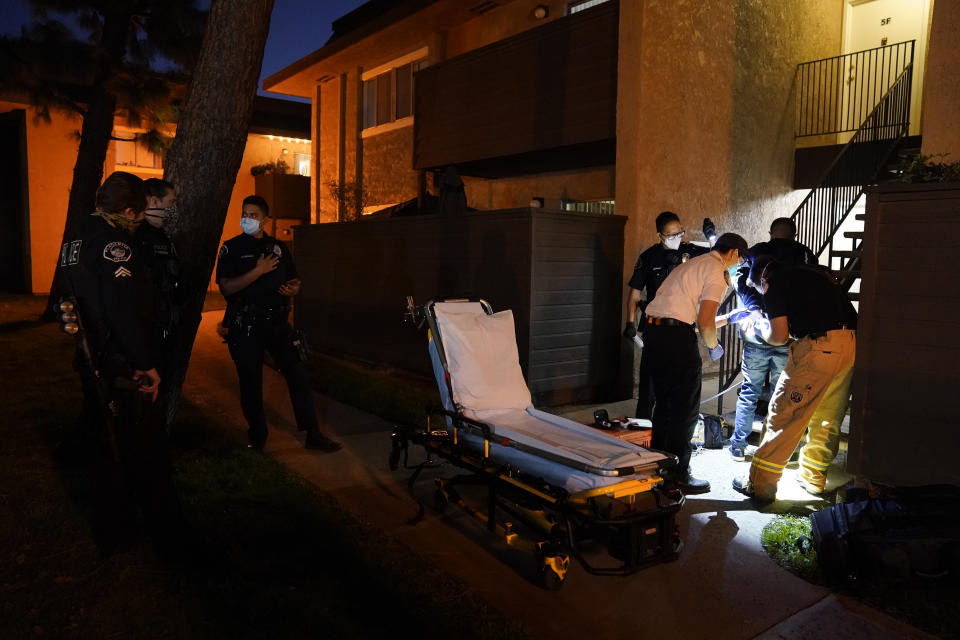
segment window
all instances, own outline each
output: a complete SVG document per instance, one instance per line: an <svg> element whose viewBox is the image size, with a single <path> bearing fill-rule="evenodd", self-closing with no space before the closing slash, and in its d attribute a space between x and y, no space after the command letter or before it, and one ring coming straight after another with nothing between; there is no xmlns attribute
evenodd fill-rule
<svg viewBox="0 0 960 640"><path fill-rule="evenodd" d="M393 122L413 115L413 77L415 73L426 66L426 60L422 58L393 67L371 76L364 74L362 94L363 98L363 129Z"/></svg>
<svg viewBox="0 0 960 640"><path fill-rule="evenodd" d="M116 141L116 165L139 168L154 169L162 169L162 159L144 146L139 141L133 140L135 132L117 131L115 136L122 139Z"/></svg>
<svg viewBox="0 0 960 640"><path fill-rule="evenodd" d="M313 159L309 153L294 153L294 165L293 169L296 174L303 176L310 176L311 160Z"/></svg>
<svg viewBox="0 0 960 640"><path fill-rule="evenodd" d="M567 14L570 15L590 8L608 1L609 0L577 0L568 4L567 9Z"/></svg>
<svg viewBox="0 0 960 640"><path fill-rule="evenodd" d="M611 215L615 215L615 200L575 201L567 200L562 202L562 209L566 211L582 213L593 213Z"/></svg>

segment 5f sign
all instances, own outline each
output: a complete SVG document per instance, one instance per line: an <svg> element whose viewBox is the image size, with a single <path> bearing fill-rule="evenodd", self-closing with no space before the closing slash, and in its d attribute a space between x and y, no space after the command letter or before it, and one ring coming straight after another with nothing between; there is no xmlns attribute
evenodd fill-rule
<svg viewBox="0 0 960 640"><path fill-rule="evenodd" d="M885 26L891 23L892 19L891 17L881 18L881 26Z"/></svg>

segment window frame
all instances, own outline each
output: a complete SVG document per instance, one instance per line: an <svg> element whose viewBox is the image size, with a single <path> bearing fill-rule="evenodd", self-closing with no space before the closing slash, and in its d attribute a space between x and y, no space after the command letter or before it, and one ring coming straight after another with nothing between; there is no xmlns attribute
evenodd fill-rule
<svg viewBox="0 0 960 640"><path fill-rule="evenodd" d="M414 51L373 68L362 71L360 79L360 122L361 136L364 137L413 124L414 73L427 66L428 47L423 47ZM398 108L398 70L408 66L410 79L408 90L409 100L408 115L396 116L403 110ZM386 86L386 80L381 77L389 73L389 98L381 103L380 90ZM389 104L389 114L384 114L380 107ZM385 115L386 119L380 120Z"/></svg>
<svg viewBox="0 0 960 640"><path fill-rule="evenodd" d="M567 3L566 11L566 15L572 15L581 11L589 9L609 1L610 0L572 0Z"/></svg>

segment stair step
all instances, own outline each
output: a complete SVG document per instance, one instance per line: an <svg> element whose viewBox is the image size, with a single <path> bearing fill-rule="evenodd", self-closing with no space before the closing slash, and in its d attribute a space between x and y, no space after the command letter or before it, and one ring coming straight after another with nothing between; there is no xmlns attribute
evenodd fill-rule
<svg viewBox="0 0 960 640"><path fill-rule="evenodd" d="M855 214L855 219L859 221L865 221L865 214L861 213L857 213L859 214Z"/></svg>
<svg viewBox="0 0 960 640"><path fill-rule="evenodd" d="M917 156L921 154L921 148L917 147L911 147L909 148L902 148L898 150L897 155L902 158Z"/></svg>
<svg viewBox="0 0 960 640"><path fill-rule="evenodd" d="M847 238L856 239L864 239L865 231L846 231L843 235Z"/></svg>
<svg viewBox="0 0 960 640"><path fill-rule="evenodd" d="M860 297L859 292L847 292L848 298L852 301L859 301Z"/></svg>
<svg viewBox="0 0 960 640"><path fill-rule="evenodd" d="M830 258L855 258L860 257L863 251L857 250L833 250L830 254Z"/></svg>

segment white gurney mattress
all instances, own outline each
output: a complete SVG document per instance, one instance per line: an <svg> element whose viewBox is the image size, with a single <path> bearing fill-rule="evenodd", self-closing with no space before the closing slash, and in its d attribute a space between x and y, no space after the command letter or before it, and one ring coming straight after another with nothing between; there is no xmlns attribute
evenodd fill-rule
<svg viewBox="0 0 960 640"><path fill-rule="evenodd" d="M654 452L617 439L591 427L529 407L525 410L505 410L465 411L465 416L490 425L495 435L490 444L490 457L498 462L509 464L526 473L541 478L549 484L563 488L571 493L612 485L628 479L642 479L657 475L656 466L630 476L605 476L579 470L543 457L498 444L497 440L510 439L520 444L591 466L611 471L618 468L653 465L666 458L662 453ZM482 447L482 436L474 431L461 434L461 439L478 448Z"/></svg>
<svg viewBox="0 0 960 640"><path fill-rule="evenodd" d="M434 366L445 405L458 405L465 416L490 425L496 436L491 442L490 455L495 461L508 464L572 493L619 483L629 478L645 478L656 474L656 467L625 477L602 475L579 470L553 460L497 443L505 439L581 464L609 471L620 468L653 465L667 456L617 439L586 425L534 409L520 368L512 313L508 310L487 316L478 303L437 303L434 308L451 379L453 398L451 403L442 378L442 369ZM482 437L477 431L463 430L461 440L479 449L483 446ZM438 353L431 347L431 356L437 366Z"/></svg>

